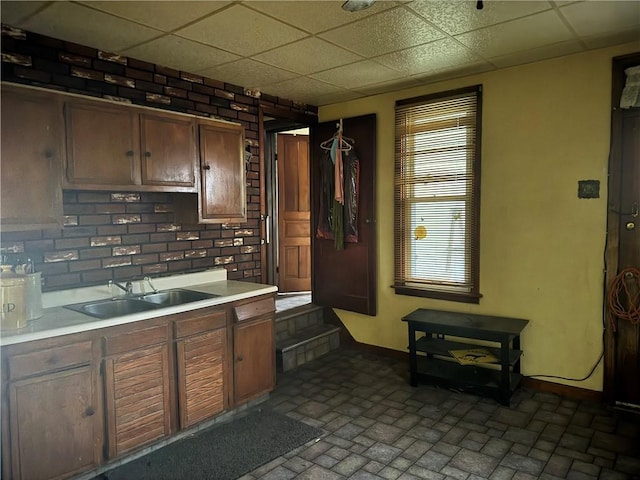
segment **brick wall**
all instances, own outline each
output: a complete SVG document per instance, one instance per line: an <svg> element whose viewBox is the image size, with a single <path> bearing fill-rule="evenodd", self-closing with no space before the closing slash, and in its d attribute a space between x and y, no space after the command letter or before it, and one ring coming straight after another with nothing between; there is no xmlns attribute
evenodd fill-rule
<svg viewBox="0 0 640 480"><path fill-rule="evenodd" d="M0 251L12 258L32 258L45 279L44 291L105 283L109 280L135 279L145 275L162 275L198 271L217 266L226 268L230 279L260 281L262 266L260 262L260 183L258 105L275 106L314 115L318 108L247 90L241 87L44 36L2 25L2 80L163 109L238 122L244 126L247 146L253 154L247 174L247 222L241 224L201 225L180 224L173 214L174 194L162 193L64 191L64 229L1 233Z"/></svg>

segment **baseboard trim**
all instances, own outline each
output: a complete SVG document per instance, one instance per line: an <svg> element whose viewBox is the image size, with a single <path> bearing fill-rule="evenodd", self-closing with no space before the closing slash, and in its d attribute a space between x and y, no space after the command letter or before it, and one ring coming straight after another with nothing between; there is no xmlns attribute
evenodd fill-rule
<svg viewBox="0 0 640 480"><path fill-rule="evenodd" d="M558 395L575 400L585 400L599 402L604 402L604 397L603 392L586 389L578 387L551 382L529 377L522 377L522 386L538 391L558 394Z"/></svg>
<svg viewBox="0 0 640 480"><path fill-rule="evenodd" d="M605 400L603 392L541 380L534 378L522 376L522 386L536 391L543 392L553 393L572 400L585 400L599 402L604 402ZM324 307L324 318L326 322L341 327L340 340L342 345L347 346L365 352L377 355L393 358L407 362L408 369L409 356L408 352L396 350L384 347L358 342L350 333L336 313L331 307Z"/></svg>

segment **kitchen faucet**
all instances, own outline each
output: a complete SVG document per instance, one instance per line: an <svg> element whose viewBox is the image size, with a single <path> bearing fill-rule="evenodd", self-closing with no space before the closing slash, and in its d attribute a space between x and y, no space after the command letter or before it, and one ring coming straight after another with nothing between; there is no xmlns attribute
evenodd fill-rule
<svg viewBox="0 0 640 480"><path fill-rule="evenodd" d="M109 280L108 285L110 289L113 285L119 288L125 292L125 295L130 296L133 294L133 284L131 281L127 281L124 287L120 284L111 280Z"/></svg>
<svg viewBox="0 0 640 480"><path fill-rule="evenodd" d="M152 282L150 277L149 276L145 276L144 278L144 282L145 280L151 288L153 292L153 293L157 293L158 291L154 286Z"/></svg>

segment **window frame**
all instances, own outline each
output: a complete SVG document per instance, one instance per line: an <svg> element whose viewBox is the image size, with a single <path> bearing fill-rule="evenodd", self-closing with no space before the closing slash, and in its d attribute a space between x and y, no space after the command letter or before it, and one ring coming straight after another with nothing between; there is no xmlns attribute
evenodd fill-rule
<svg viewBox="0 0 640 480"><path fill-rule="evenodd" d="M472 86L433 94L396 101L395 110L412 105L418 106L468 95L474 95L476 99L475 132L475 146L473 160L470 171L472 176L471 187L471 218L466 221L465 230L465 236L470 236L469 281L468 292L460 288L448 288L436 282L432 284L417 284L410 281L405 273L406 264L403 265L402 258L407 262L404 243L407 237L407 230L411 228L411 217L406 214L406 205L399 205L401 197L398 191L399 163L407 159L398 151L397 120L394 120L395 137L394 173L394 282L392 286L396 294L429 298L466 303L479 303L481 297L479 284L480 274L480 207L482 116L482 85Z"/></svg>

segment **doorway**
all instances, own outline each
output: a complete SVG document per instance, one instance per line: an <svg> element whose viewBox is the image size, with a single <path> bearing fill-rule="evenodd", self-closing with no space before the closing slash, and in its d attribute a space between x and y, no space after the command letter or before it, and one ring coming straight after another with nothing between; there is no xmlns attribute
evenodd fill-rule
<svg viewBox="0 0 640 480"><path fill-rule="evenodd" d="M640 283L640 219L639 215L640 193L640 107L620 108L620 101L626 80L625 70L631 67L640 66L640 53L613 58L612 85L612 103L611 148L609 170L607 245L605 253L606 267L606 284L605 293L607 301L606 310L608 324L605 333L605 351L604 394L609 401L621 408L630 408L636 411L640 410L640 325L630 312L637 311Z"/></svg>
<svg viewBox="0 0 640 480"><path fill-rule="evenodd" d="M262 156L264 187L261 191L262 223L262 272L263 282L278 286L277 309L284 310L311 303L311 245L309 135L309 126L316 122L316 117L296 113L285 110L262 108L260 113Z"/></svg>

